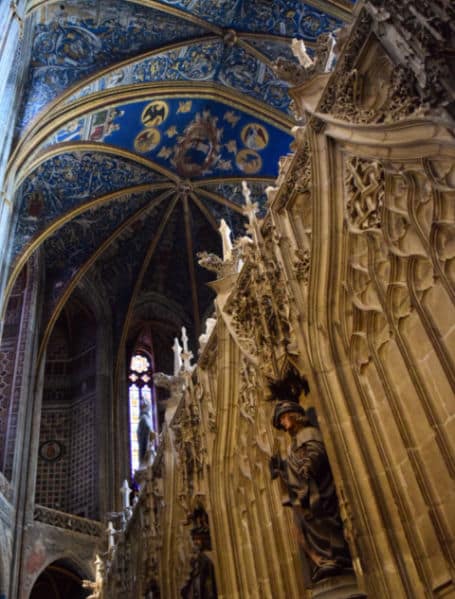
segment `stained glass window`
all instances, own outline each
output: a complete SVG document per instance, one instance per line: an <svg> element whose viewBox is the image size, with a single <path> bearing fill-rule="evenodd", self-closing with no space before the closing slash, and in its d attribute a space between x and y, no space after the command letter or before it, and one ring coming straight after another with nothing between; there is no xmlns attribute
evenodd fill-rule
<svg viewBox="0 0 455 599"><path fill-rule="evenodd" d="M151 360L145 355L141 353L136 353L132 358L130 363L129 380L130 433L131 463L131 467L132 473L139 468L139 447L137 437L137 429L140 417L141 403L144 400L150 400L152 407L152 413L154 425L154 431L158 434L158 426L157 409L152 377L152 367Z"/></svg>

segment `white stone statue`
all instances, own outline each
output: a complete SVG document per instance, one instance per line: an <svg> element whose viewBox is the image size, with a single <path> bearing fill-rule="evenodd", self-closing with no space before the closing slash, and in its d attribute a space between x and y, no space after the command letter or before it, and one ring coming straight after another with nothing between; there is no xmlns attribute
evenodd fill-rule
<svg viewBox="0 0 455 599"><path fill-rule="evenodd" d="M291 48L294 55L298 60L301 66L302 66L306 69L312 67L314 64L314 62L310 55L307 52L305 44L303 40L293 39L291 44Z"/></svg>
<svg viewBox="0 0 455 599"><path fill-rule="evenodd" d="M227 224L224 219L221 219L219 230L222 240L223 256L223 260L226 261L230 260L232 257L232 244L230 234L231 236L231 230Z"/></svg>
<svg viewBox="0 0 455 599"><path fill-rule="evenodd" d="M216 324L216 318L207 318L205 322L205 333L204 333L199 336L199 342L200 352L202 352L214 328Z"/></svg>
<svg viewBox="0 0 455 599"><path fill-rule="evenodd" d="M139 448L139 463L141 469L149 465L151 453L151 445L156 435L154 431L154 425L152 409L152 405L150 399L146 398L141 400L140 409L140 416L137 431L137 436Z"/></svg>

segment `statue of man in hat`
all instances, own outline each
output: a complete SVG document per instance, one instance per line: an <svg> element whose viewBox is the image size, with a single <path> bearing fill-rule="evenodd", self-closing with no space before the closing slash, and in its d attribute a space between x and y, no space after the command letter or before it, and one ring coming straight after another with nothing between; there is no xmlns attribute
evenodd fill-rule
<svg viewBox="0 0 455 599"><path fill-rule="evenodd" d="M286 400L277 402L273 417L273 427L286 431L292 437L287 460L282 460L278 454L271 457L270 466L272 478L280 477L286 487L288 495L283 504L293 508L295 522L299 531L299 542L309 559L312 567L312 581L316 582L324 578L340 574L346 569L352 569L352 563L349 548L344 537L335 487L325 448L320 431L311 424L302 406L297 401Z"/></svg>

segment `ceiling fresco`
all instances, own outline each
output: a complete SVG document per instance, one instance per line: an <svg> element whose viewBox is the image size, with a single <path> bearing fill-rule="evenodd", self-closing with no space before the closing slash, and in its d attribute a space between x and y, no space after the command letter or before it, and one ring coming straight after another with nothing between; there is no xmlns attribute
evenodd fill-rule
<svg viewBox="0 0 455 599"><path fill-rule="evenodd" d="M164 52L155 54L124 65L119 69L113 69L72 94L65 102L68 103L93 93L120 87L159 81L213 82L261 101L265 101L268 105L291 116L290 100L287 90L288 85L284 82L277 80L272 68L242 47L228 47L218 38L181 46ZM289 53L288 43L264 42L268 49L268 54L277 56ZM264 60L270 60L265 52Z"/></svg>
<svg viewBox="0 0 455 599"><path fill-rule="evenodd" d="M179 176L196 180L206 176L222 177L226 175L241 177L248 175L267 176L273 178L278 175L278 159L288 151L292 137L261 119L232 108L228 104L206 99L194 99L183 96L177 99L160 98L112 106L72 121L53 136L45 145L69 141L73 143L78 141L103 142L144 156L166 169L175 170Z"/></svg>
<svg viewBox="0 0 455 599"><path fill-rule="evenodd" d="M113 242L116 235L120 235L123 231L122 225L131 222L130 227L134 232L142 227L143 218L153 212L150 206L154 194L147 192L142 194L132 194L89 209L65 224L55 233L46 239L44 246L46 257L46 288L48 292L46 304L51 310L58 299L61 292L90 258L111 237ZM143 210L144 206L148 209L146 215Z"/></svg>
<svg viewBox="0 0 455 599"><path fill-rule="evenodd" d="M107 291L106 297L120 322L127 309L130 295L149 244L158 228L166 207L165 198L161 199L160 194L151 195L146 193L139 197L132 197L137 208L132 210L124 200L114 202L100 208L88 211L63 227L45 242L46 262L46 280L45 303L49 318L71 282L79 275L83 268L87 273L91 265L91 259L97 252L99 256L98 267L101 276L106 282L103 288ZM128 256L128 260L118 262L118 254Z"/></svg>
<svg viewBox="0 0 455 599"><path fill-rule="evenodd" d="M137 4L120 0L71 0L64 3L52 3L33 15L36 22L32 47L32 58L22 114L19 125L22 130L45 105L70 86L102 68L140 53L169 43L187 39L206 33L205 29L166 13Z"/></svg>
<svg viewBox="0 0 455 599"><path fill-rule="evenodd" d="M115 156L92 151L86 152L78 151L68 152L67 150L41 163L20 187L17 197L19 212L13 250L14 256L24 249L28 243L52 223L72 210L95 199L117 191L127 189L141 184L154 183L164 180L162 176L151 169L140 166L131 161Z"/></svg>
<svg viewBox="0 0 455 599"><path fill-rule="evenodd" d="M207 284L214 276L198 265L197 253L204 250L221 254L220 221L224 218L235 237L246 234L242 180L246 180L261 217L266 211L266 188L277 180L279 159L290 152L291 128L296 124L288 92L288 83L277 78L273 62L280 57L296 61L291 50L292 37L306 40L310 54L319 34L335 30L351 19L352 3L347 0L321 0L306 3L299 0L143 0L63 0L56 2L42 0L30 5L31 56L23 104L18 110L16 145L9 166L16 183L16 222L10 288L26 260L40 247L45 263L45 312L42 329L44 345L60 312L78 284L90 281L108 301L114 322L115 352L121 340L128 342L128 327L137 328L135 312L160 314L160 305L174 306L175 322L154 320L158 338L168 338L172 327L185 321L193 344L203 328L202 318L212 311L213 293ZM158 303L145 308L144 300Z"/></svg>

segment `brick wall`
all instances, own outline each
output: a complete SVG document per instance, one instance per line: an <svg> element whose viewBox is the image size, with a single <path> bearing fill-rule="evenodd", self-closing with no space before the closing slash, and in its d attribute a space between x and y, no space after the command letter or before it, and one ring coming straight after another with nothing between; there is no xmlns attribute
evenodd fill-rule
<svg viewBox="0 0 455 599"><path fill-rule="evenodd" d="M90 320L73 311L70 316L77 321L74 336L70 335L71 327L67 327L67 319L62 318L57 322L48 346L45 374L40 441L41 452L39 456L36 489L36 502L44 506L91 518L99 518L97 485L99 462L98 455L96 421L96 354L95 339L96 325ZM49 460L44 452L48 448L56 454Z"/></svg>
<svg viewBox="0 0 455 599"><path fill-rule="evenodd" d="M25 336L30 317L32 296L36 281L33 276L36 270L32 259L18 277L12 291L6 311L3 335L0 346L0 468L6 477L11 480L17 433L17 424L20 395L23 378L23 367L26 345Z"/></svg>

